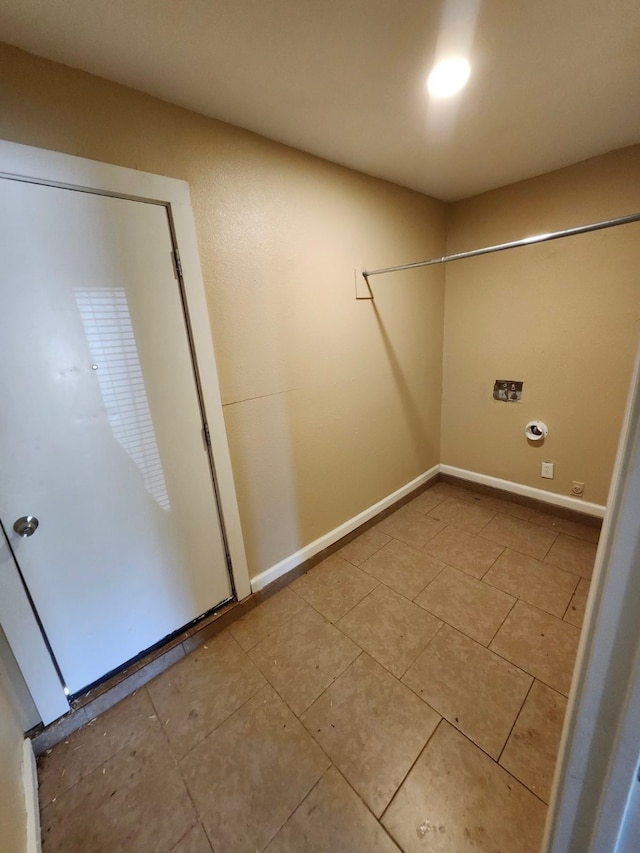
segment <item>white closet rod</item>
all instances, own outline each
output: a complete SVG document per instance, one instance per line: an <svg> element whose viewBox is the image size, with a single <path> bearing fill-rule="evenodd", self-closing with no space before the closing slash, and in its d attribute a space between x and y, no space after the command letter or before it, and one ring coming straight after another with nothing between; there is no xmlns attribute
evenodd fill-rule
<svg viewBox="0 0 640 853"><path fill-rule="evenodd" d="M558 239L640 221L640 212L637 213L553 232L541 234L513 241L495 245L412 263L371 270L362 270L362 274L366 280L371 276L395 272L410 269L440 264L463 259L503 251L509 249Z"/></svg>

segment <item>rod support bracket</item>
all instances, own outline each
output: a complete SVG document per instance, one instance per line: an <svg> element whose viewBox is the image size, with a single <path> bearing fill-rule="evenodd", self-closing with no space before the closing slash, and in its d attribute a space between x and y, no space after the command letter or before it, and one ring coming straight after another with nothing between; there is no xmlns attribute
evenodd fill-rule
<svg viewBox="0 0 640 853"><path fill-rule="evenodd" d="M373 300L373 294L370 287L368 279L362 268L354 268L355 290L355 296L356 300Z"/></svg>

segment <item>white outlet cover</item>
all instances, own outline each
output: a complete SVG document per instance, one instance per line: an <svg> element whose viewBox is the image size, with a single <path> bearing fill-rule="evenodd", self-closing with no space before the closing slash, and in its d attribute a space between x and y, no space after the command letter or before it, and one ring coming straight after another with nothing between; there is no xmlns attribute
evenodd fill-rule
<svg viewBox="0 0 640 853"><path fill-rule="evenodd" d="M542 462L541 465L541 478L552 479L554 478L554 463L550 462Z"/></svg>

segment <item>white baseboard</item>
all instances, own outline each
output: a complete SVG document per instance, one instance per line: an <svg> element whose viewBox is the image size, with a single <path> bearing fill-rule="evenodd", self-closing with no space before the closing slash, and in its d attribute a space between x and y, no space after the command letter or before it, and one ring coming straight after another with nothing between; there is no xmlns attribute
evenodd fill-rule
<svg viewBox="0 0 640 853"><path fill-rule="evenodd" d="M41 853L41 837L39 813L37 771L34 753L30 739L26 737L23 742L22 765L22 778L27 824L27 838L26 853Z"/></svg>
<svg viewBox="0 0 640 853"><path fill-rule="evenodd" d="M251 588L254 593L258 591L300 565L354 530L416 489L425 484L439 473L440 466L436 465L396 491L298 551L251 579Z"/></svg>
<svg viewBox="0 0 640 853"><path fill-rule="evenodd" d="M536 499L552 505L566 508L599 518L604 517L606 507L570 496L562 495L491 476L478 473L448 465L442 464L438 467L442 473L475 483L482 484L516 494Z"/></svg>
<svg viewBox="0 0 640 853"><path fill-rule="evenodd" d="M251 579L251 592L256 592L286 574L351 532L419 487L425 484L439 473L447 474L474 483L482 484L515 494L532 498L551 505L566 508L599 518L603 517L607 507L570 496L560 495L555 493L448 465L441 464L433 467L415 479L333 530Z"/></svg>

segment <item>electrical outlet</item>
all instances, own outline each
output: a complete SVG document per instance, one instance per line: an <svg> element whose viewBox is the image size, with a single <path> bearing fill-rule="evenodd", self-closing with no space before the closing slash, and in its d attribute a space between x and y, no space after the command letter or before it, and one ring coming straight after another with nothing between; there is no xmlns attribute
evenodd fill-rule
<svg viewBox="0 0 640 853"><path fill-rule="evenodd" d="M574 496L580 497L584 495L584 490L585 484L577 481L572 481L571 494Z"/></svg>
<svg viewBox="0 0 640 853"><path fill-rule="evenodd" d="M554 479L554 462L541 462L541 478Z"/></svg>

